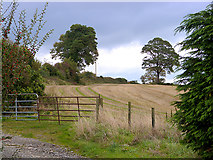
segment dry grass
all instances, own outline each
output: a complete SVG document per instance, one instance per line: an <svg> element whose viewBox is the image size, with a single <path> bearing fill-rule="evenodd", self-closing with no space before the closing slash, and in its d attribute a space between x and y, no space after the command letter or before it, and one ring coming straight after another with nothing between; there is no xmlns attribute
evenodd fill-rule
<svg viewBox="0 0 213 160"><path fill-rule="evenodd" d="M132 115L131 123L131 127L129 127L127 117L127 111L121 110L114 110L107 108L105 108L100 111L99 123L96 123L95 118L89 119L81 119L77 124L77 133L78 137L82 137L89 140L94 139L99 139L99 142L104 142L108 139L115 137L120 134L121 129L122 130L126 132L131 132L134 136L134 140L130 143L138 143L146 139L161 139L171 137L174 141L178 141L180 137L180 133L167 122L166 122L164 117L161 116L163 115L156 115L156 125L154 129L152 128L151 121L151 115L149 115L145 113L138 114L138 112L133 112ZM101 132L101 137L96 135Z"/></svg>
<svg viewBox="0 0 213 160"><path fill-rule="evenodd" d="M128 101L132 102L132 104L139 106L142 108L149 108L147 109L154 107L157 111L166 112L170 112L171 109L175 109L171 105L172 102L178 99L178 97L174 97L179 93L175 90L175 86L167 86L155 85L127 84L112 85L110 84L102 85L94 85L90 86L92 89L101 94L124 103L127 103Z"/></svg>
<svg viewBox="0 0 213 160"><path fill-rule="evenodd" d="M94 137L101 130L103 131L103 135L102 140L108 138L106 137L113 136L119 134L119 131L122 130L131 131L128 125L127 114L127 102L131 100L132 104L131 133L134 133L136 141L139 139L143 139L162 138L170 136L175 137L178 139L179 135L175 129L171 129L171 126L166 122L165 118L165 114L158 114L158 112L164 113L166 112L170 113L171 109L174 109L171 105L171 101L177 100L177 92L174 86L147 85L137 85L127 84L123 85L121 84L117 85L109 84L104 84L100 85L78 86L69 85L61 86L47 86L45 92L50 95L65 96L82 96L82 92L85 95L92 96L97 95L87 88L89 88L102 95L108 98L104 98L104 108L100 112L99 125L95 121L95 115L90 119L81 119L77 125L77 130L78 136L82 136L87 139ZM156 111L156 124L155 129L152 129L151 118L151 108L154 107ZM85 99L81 102L94 102L94 100L90 99Z"/></svg>

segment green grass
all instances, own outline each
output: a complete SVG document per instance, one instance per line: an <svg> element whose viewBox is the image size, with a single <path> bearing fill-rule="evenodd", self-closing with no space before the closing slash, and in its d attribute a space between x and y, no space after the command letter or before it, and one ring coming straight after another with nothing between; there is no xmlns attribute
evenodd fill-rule
<svg viewBox="0 0 213 160"><path fill-rule="evenodd" d="M79 90L79 87L76 87L75 90L82 96L86 96L84 93Z"/></svg>
<svg viewBox="0 0 213 160"><path fill-rule="evenodd" d="M3 131L10 134L15 135L20 135L24 137L31 138L35 138L41 141L52 143L66 147L83 156L93 158L194 158L198 156L191 150L182 145L175 140L171 138L154 139L136 139L137 135L136 134L124 129L119 129L117 133L112 130L108 127L104 126L101 124L97 124L93 134L82 135L77 134L77 130L76 125L72 122L64 122L60 125L56 122L48 122L44 121L40 122L36 121L15 121L6 119L8 120L3 120Z"/></svg>

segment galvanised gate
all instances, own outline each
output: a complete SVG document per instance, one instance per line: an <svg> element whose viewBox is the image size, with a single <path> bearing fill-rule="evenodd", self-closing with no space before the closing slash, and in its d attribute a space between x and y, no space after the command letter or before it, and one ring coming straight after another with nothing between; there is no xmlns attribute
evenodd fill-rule
<svg viewBox="0 0 213 160"><path fill-rule="evenodd" d="M37 104L38 102L38 95L35 93L23 93L21 94L8 94L8 100L3 104L5 104L2 109L2 117L6 117L11 118L15 120L19 120L23 121L28 120L37 120L38 118Z"/></svg>
<svg viewBox="0 0 213 160"><path fill-rule="evenodd" d="M5 101L5 104L2 111L2 117L6 117L15 120L23 121L28 120L33 120L58 121L60 125L60 121L77 121L82 117L90 117L91 115L84 114L82 113L91 112L95 112L96 114L96 120L98 120L99 110L99 106L103 106L103 99L98 96L83 96L55 97L40 97L35 93L24 93L20 94L9 94L8 97L8 101ZM85 102L80 102L80 100L84 99L87 101ZM67 119L62 119L66 117L69 119ZM77 101L72 101L72 100L76 100ZM76 118L74 119L70 119L71 118Z"/></svg>

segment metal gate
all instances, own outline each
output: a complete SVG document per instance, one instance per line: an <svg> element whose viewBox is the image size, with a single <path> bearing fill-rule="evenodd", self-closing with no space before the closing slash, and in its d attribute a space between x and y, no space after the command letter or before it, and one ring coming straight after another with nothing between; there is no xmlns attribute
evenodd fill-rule
<svg viewBox="0 0 213 160"><path fill-rule="evenodd" d="M3 108L2 113L2 117L9 117L15 120L25 121L26 120L37 120L38 118L37 106L38 100L38 95L35 93L23 93L21 94L9 94L8 97L8 101L5 101L5 105Z"/></svg>

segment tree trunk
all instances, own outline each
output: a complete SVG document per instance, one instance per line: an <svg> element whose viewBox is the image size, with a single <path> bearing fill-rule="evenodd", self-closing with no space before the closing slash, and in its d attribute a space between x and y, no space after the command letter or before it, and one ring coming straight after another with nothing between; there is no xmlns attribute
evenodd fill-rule
<svg viewBox="0 0 213 160"><path fill-rule="evenodd" d="M159 84L160 82L160 77L159 79L160 75L160 72L157 71L157 79L156 83Z"/></svg>

